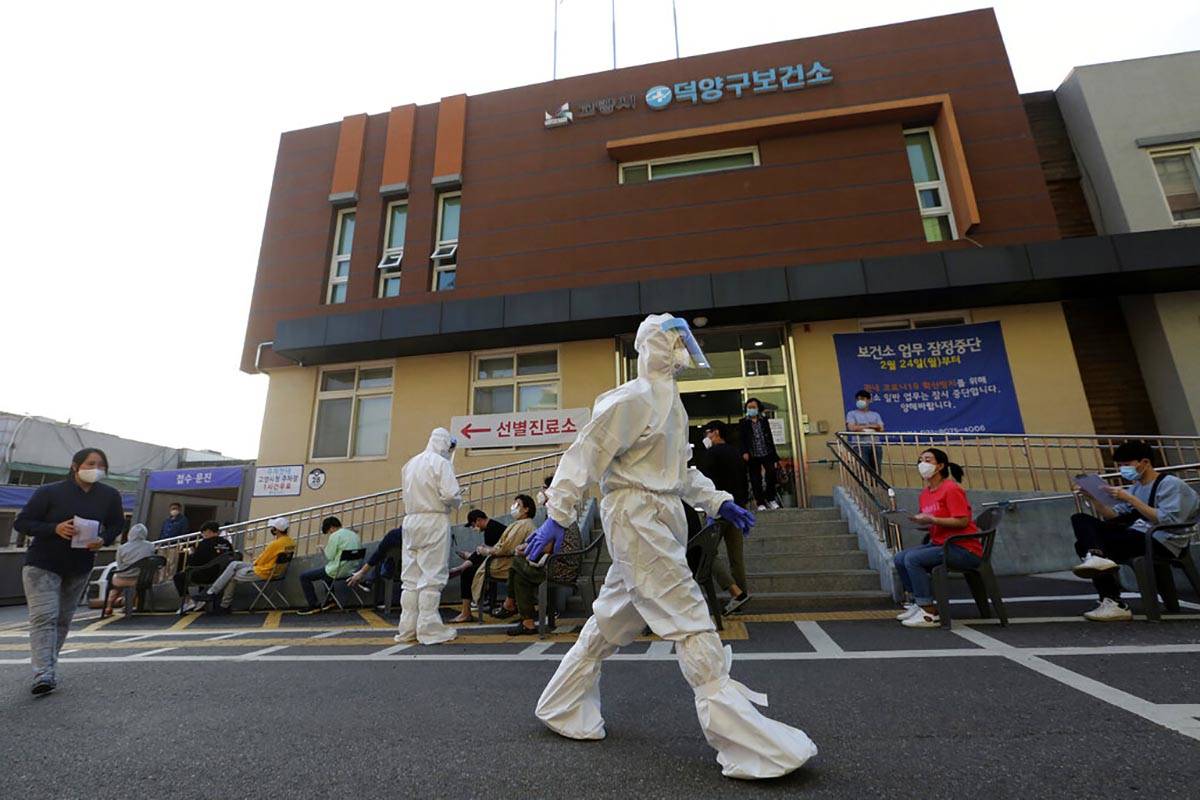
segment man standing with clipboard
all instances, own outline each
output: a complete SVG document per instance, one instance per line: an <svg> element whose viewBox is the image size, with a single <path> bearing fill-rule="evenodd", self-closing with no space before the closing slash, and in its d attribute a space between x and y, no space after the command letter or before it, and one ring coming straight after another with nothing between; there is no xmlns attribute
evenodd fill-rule
<svg viewBox="0 0 1200 800"><path fill-rule="evenodd" d="M1174 525L1195 519L1200 500L1195 491L1177 476L1159 473L1152 464L1152 449L1144 442L1130 441L1118 446L1113 457L1123 479L1133 483L1129 488L1102 485L1098 476L1086 475L1076 478L1077 492L1089 494L1099 518L1078 512L1071 519L1076 539L1075 550L1083 561L1072 570L1078 576L1092 579L1101 601L1097 607L1083 616L1091 621L1119 621L1132 619L1132 612L1121 599L1117 574L1119 563L1144 553L1146 531L1156 525ZM1154 548L1176 556L1187 547L1190 535L1155 532Z"/></svg>

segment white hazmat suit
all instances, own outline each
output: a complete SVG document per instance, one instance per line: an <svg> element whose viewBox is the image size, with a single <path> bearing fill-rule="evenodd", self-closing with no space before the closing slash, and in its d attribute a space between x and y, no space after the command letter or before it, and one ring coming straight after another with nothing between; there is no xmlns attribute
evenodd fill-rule
<svg viewBox="0 0 1200 800"><path fill-rule="evenodd" d="M455 639L456 629L443 624L438 610L442 591L448 579L448 557L450 526L449 512L462 504L462 494L451 463L452 437L445 428L433 429L425 450L408 461L402 471L403 498L406 512L403 521L401 618L397 637L398 641L418 641L426 646Z"/></svg>
<svg viewBox="0 0 1200 800"><path fill-rule="evenodd" d="M709 744L715 748L724 775L736 778L771 778L794 771L816 753L816 747L802 731L763 716L753 704L766 706L766 698L730 678L731 650L721 645L702 595L685 561L687 526L681 499L716 517L723 502L733 499L695 469L688 469L687 417L675 381L675 371L691 362L678 333L661 327L672 315L651 315L640 325L635 339L639 377L597 397L591 421L563 456L548 493L548 515L564 528L574 520L572 511L590 483L601 482L601 516L612 564L586 624L539 699L535 715L554 731L572 739L602 739L605 735L599 692L601 661L632 641L647 623L659 637L674 642L683 675L693 688L700 725Z"/></svg>

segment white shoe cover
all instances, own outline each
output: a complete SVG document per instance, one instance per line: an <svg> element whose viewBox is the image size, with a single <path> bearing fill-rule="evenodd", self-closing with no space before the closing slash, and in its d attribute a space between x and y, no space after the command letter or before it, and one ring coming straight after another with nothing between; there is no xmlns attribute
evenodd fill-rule
<svg viewBox="0 0 1200 800"><path fill-rule="evenodd" d="M418 596L418 612L416 628L417 640L424 645L435 645L453 640L458 633L455 629L444 624L438 611L442 591L438 590L422 590Z"/></svg>
<svg viewBox="0 0 1200 800"><path fill-rule="evenodd" d="M539 699L535 714L548 728L565 737L582 740L602 740L606 734L601 709L599 687L602 660L619 649L604 638L593 615L585 624L575 644L564 658Z"/></svg>

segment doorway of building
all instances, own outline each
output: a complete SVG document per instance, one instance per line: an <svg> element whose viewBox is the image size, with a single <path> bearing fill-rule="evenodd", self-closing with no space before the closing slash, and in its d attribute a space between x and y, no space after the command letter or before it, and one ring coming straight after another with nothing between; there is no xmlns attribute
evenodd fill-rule
<svg viewBox="0 0 1200 800"><path fill-rule="evenodd" d="M795 421L798 417L792 402L791 381L785 331L779 325L748 328L697 330L695 334L711 364L711 371L687 370L680 374L678 381L682 399L689 418L688 438L694 447L700 447L703 425L714 419L729 424L731 444L740 445L738 427L746 400L752 397L758 399L771 425L782 467L790 477L779 485L779 502L787 508L800 505L802 475L797 475L796 468L800 463ZM621 339L623 371L622 381L636 376L636 355L631 338Z"/></svg>

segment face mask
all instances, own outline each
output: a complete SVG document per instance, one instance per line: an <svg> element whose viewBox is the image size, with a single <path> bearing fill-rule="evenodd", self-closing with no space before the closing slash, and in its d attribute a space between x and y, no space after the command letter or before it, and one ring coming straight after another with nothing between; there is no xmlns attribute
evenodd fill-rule
<svg viewBox="0 0 1200 800"><path fill-rule="evenodd" d="M1124 465L1119 467L1119 471L1122 478L1128 481L1132 481L1138 479L1138 471L1136 466L1130 465Z"/></svg>
<svg viewBox="0 0 1200 800"><path fill-rule="evenodd" d="M510 507L511 514L515 517L519 517L524 507L517 503L515 503Z"/></svg>
<svg viewBox="0 0 1200 800"><path fill-rule="evenodd" d="M714 445L711 439L707 437L701 440L705 449L709 449Z"/></svg>
<svg viewBox="0 0 1200 800"><path fill-rule="evenodd" d="M539 491L536 496L537 503L540 505L545 505L547 497L544 491Z"/></svg>
<svg viewBox="0 0 1200 800"><path fill-rule="evenodd" d="M919 473L923 479L927 479L933 476L934 473L937 472L938 468L935 464L927 462L919 462L917 468Z"/></svg>
<svg viewBox="0 0 1200 800"><path fill-rule="evenodd" d="M173 509L169 512L171 517L175 517L179 516L180 512L178 509Z"/></svg>
<svg viewBox="0 0 1200 800"><path fill-rule="evenodd" d="M868 401L862 399L856 400L856 407L861 410L866 409L868 405Z"/></svg>
<svg viewBox="0 0 1200 800"><path fill-rule="evenodd" d="M747 408L746 411L746 416L749 418L753 418L757 417L759 412L757 408Z"/></svg>
<svg viewBox="0 0 1200 800"><path fill-rule="evenodd" d="M91 484L101 480L105 477L106 473L104 469L94 468L89 469L78 469L77 475L79 479L86 483Z"/></svg>
<svg viewBox="0 0 1200 800"><path fill-rule="evenodd" d="M692 366L692 360L690 355L685 348L680 347L673 350L672 357L672 365L673 373L677 375Z"/></svg>

